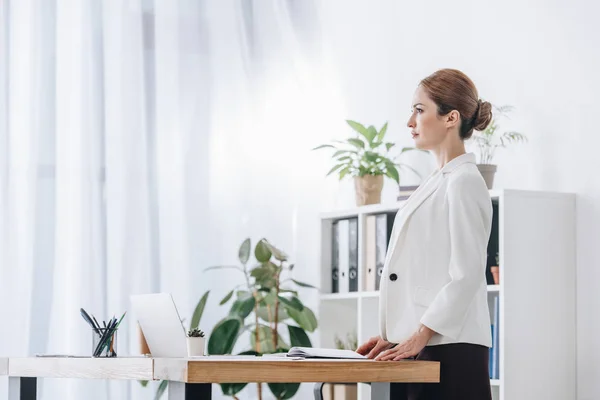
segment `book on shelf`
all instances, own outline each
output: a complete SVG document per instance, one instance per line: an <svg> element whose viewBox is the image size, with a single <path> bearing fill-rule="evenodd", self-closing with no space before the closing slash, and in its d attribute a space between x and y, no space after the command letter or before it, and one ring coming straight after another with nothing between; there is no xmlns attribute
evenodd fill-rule
<svg viewBox="0 0 600 400"><path fill-rule="evenodd" d="M288 357L311 358L340 359L368 359L367 357L355 352L356 351L345 349L322 348L302 347L296 346L289 349L285 355Z"/></svg>
<svg viewBox="0 0 600 400"><path fill-rule="evenodd" d="M332 247L331 261L332 293L345 293L358 291L358 217L353 217L334 221L332 225Z"/></svg>
<svg viewBox="0 0 600 400"><path fill-rule="evenodd" d="M499 335L499 322L500 318L499 301L500 301L499 296L494 296L494 331L492 337L493 338L492 345L493 360L492 369L492 379L500 379L499 368L499 342L500 344Z"/></svg>
<svg viewBox="0 0 600 400"><path fill-rule="evenodd" d="M419 185L406 185L404 186L399 186L399 192L397 198L398 201L406 200L407 199L415 192Z"/></svg>
<svg viewBox="0 0 600 400"><path fill-rule="evenodd" d="M365 222L365 261L363 275L364 279L363 286L366 291L374 291L379 290L381 276L383 269L392 229L396 213L394 212L367 215Z"/></svg>

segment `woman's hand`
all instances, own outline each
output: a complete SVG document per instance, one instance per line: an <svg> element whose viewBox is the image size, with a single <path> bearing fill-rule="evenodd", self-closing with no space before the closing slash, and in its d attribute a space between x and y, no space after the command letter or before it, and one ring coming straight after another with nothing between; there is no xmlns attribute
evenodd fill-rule
<svg viewBox="0 0 600 400"><path fill-rule="evenodd" d="M386 361L391 360L396 361L417 355L427 344L435 332L429 328L423 325L421 325L418 331L413 334L410 338L394 347L380 353L375 359L377 361Z"/></svg>
<svg viewBox="0 0 600 400"><path fill-rule="evenodd" d="M383 351L392 348L394 344L382 339L379 335L371 338L369 340L357 348L356 352L360 354L372 359L378 355Z"/></svg>

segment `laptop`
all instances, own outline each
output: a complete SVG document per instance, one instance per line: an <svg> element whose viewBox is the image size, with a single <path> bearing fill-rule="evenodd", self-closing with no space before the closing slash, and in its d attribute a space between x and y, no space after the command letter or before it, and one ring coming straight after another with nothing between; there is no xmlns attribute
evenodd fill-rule
<svg viewBox="0 0 600 400"><path fill-rule="evenodd" d="M150 351L153 357L168 358L187 358L187 351L186 332L178 312L174 301L170 293L154 293L150 294L131 295L132 310L139 323L142 330Z"/></svg>

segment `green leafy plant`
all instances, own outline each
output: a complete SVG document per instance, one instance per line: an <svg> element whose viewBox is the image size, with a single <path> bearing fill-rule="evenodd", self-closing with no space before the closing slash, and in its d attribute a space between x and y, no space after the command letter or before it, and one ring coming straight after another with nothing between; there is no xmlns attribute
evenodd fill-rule
<svg viewBox="0 0 600 400"><path fill-rule="evenodd" d="M395 157L392 153L396 144L384 141L388 126L387 121L379 131L372 125L366 127L360 123L351 120L347 120L348 125L357 133L357 137L351 137L343 141L333 141L334 144L324 144L311 149L315 150L327 148L336 150L332 155L335 164L326 175L327 177L337 171L340 180L347 176L360 177L367 175L383 175L393 179L398 185L400 181L399 169L405 168L420 176L416 170L404 163L396 162L397 158L404 153L416 149L412 147L403 147Z"/></svg>
<svg viewBox="0 0 600 400"><path fill-rule="evenodd" d="M306 332L314 332L317 327L317 320L312 310L302 303L298 296L297 287L314 288L312 285L295 280L290 276L295 264L290 263L287 255L263 238L257 242L254 251L256 262L250 266L251 240L248 238L243 241L238 251L238 256L241 266L214 266L207 269L231 268L243 274L245 283L237 286L228 292L220 302L221 306L228 304L229 311L225 317L216 324L208 339L207 350L209 355L231 354L239 340L248 332L249 338L247 349L238 354L260 355L287 351L292 346L313 347ZM299 388L300 383L269 383L268 387L276 399L291 399ZM221 384L223 394L235 397L248 384L244 383ZM258 383L258 399L262 399L262 384ZM283 339L282 330L287 331L288 343Z"/></svg>
<svg viewBox="0 0 600 400"><path fill-rule="evenodd" d="M515 108L509 105L504 106L493 106L495 111L492 120L486 129L480 132L474 132L472 138L478 149L480 164L491 164L497 148L505 148L510 144L527 141L526 136L521 133L513 131L508 131L500 132L498 122L500 118L507 117L510 112Z"/></svg>
<svg viewBox="0 0 600 400"><path fill-rule="evenodd" d="M201 330L197 328L192 328L194 329L188 330L188 334L187 332L188 337L204 337L205 335L205 333Z"/></svg>

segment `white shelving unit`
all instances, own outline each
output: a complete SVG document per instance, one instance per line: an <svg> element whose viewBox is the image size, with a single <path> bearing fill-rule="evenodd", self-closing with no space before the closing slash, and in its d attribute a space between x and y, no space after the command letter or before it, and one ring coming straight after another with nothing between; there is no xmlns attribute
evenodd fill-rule
<svg viewBox="0 0 600 400"><path fill-rule="evenodd" d="M576 398L576 285L575 198L574 194L534 191L512 190L490 190L498 219L496 236L498 241L500 268L500 284L487 286L492 322L494 315L493 299L499 295L499 379L491 379L494 400L529 400L533 399L564 400ZM356 334L359 344L378 333L378 291L363 291L364 281L363 276L365 237L365 222L368 215L398 211L403 202L365 206L346 210L321 213L321 292L319 304L319 346L333 347L335 334L343 338L349 333ZM358 217L358 292L342 293L331 293L331 230L333 221L351 217ZM360 383L359 400L370 400L369 387Z"/></svg>

